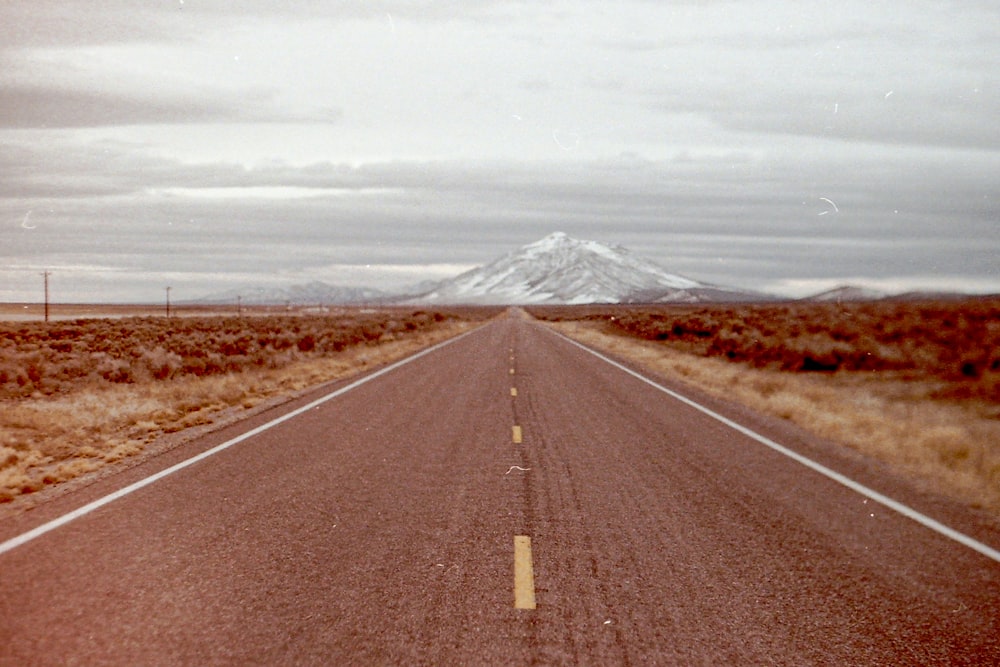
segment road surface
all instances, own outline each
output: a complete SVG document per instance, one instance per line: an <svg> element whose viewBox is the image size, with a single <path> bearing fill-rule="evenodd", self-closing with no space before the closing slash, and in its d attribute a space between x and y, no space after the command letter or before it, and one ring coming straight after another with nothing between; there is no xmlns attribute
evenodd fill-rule
<svg viewBox="0 0 1000 667"><path fill-rule="evenodd" d="M319 403L319 393L213 434L0 523L0 665L409 664L914 664L1000 664L1000 563L838 483L574 345L541 325L513 314L361 383L333 386L341 392ZM996 523L901 481L862 458L807 438L787 424L687 392L698 402L750 429L996 549L1000 536ZM44 525L96 500L98 506L49 530ZM182 466L149 484L141 481L177 463ZM271 424L296 407L302 412Z"/></svg>

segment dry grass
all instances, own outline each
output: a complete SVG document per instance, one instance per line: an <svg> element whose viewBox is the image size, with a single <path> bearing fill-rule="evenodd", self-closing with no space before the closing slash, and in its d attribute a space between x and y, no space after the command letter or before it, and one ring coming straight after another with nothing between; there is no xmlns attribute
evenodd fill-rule
<svg viewBox="0 0 1000 667"><path fill-rule="evenodd" d="M170 344L158 336L163 322L137 320L128 325L130 334L108 341L87 332L109 326L107 322L80 322L74 327L75 355L49 349L67 339L65 323L51 326L58 329L30 329L32 335L8 335L1 346L7 367L17 368L14 382L7 381L6 397L0 404L0 503L43 489L137 455L163 435L247 414L248 410L286 398L317 384L354 374L372 365L390 362L462 332L494 313L479 311L437 317L420 312L413 318L392 310L350 320L358 325L356 334L327 336L326 331L342 331L325 318L318 323L300 319L279 350L240 350L232 341L250 337L262 340L260 331L234 331L232 319L203 320L196 338L180 334L175 342L184 347L199 337L207 355L213 355L212 345L231 347L233 361L219 364L220 372L181 372L186 357L164 348ZM119 358L102 353L101 361L126 371L106 377L92 368L93 346L118 346ZM148 373L149 339L157 342L157 354L165 358L172 354L173 373ZM30 380L33 389L28 395L15 379L24 375L24 357L43 370ZM274 333L275 323L252 319L248 327L261 327ZM64 367L84 369L75 375L61 371ZM298 345L308 335L314 344ZM80 344L84 338L94 345Z"/></svg>
<svg viewBox="0 0 1000 667"><path fill-rule="evenodd" d="M958 299L914 301L901 300L837 303L794 302L765 304L553 307L535 307L530 310L537 317L557 321L563 319L600 321L607 331L662 342L674 348L701 356L721 358L755 367L806 373L832 373L836 371L866 371L880 377L898 377L936 383L935 396L960 400L974 400L1000 407L1000 297L970 297Z"/></svg>
<svg viewBox="0 0 1000 667"><path fill-rule="evenodd" d="M860 372L814 373L794 373L773 369L762 369L709 357L700 357L661 343L608 333L596 322L561 322L553 326L587 345L631 359L662 374L676 377L715 396L740 402L764 413L786 419L819 436L840 443L885 462L931 486L939 492L1000 515L1000 422L995 417L995 408L980 401L945 400L936 395L940 388L940 383Z"/></svg>
<svg viewBox="0 0 1000 667"><path fill-rule="evenodd" d="M263 368L279 368L300 360L327 357L355 345L374 345L432 327L450 319L468 319L474 311L430 312L399 309L353 309L334 316L259 315L252 317L223 317L84 319L68 322L0 322L0 400L13 400L70 393L88 385L117 384L142 384L191 376L201 377L226 375Z"/></svg>
<svg viewBox="0 0 1000 667"><path fill-rule="evenodd" d="M170 310L171 317L272 316L279 315L325 314L356 310L357 306L344 307L317 305L242 305L235 302L230 304L199 305L186 303L173 303ZM98 319L102 320L141 317L160 317L165 315L165 304L109 304L51 303L49 309L49 316L51 321L60 321L84 319ZM45 310L43 303L0 303L0 321L39 322L44 320Z"/></svg>

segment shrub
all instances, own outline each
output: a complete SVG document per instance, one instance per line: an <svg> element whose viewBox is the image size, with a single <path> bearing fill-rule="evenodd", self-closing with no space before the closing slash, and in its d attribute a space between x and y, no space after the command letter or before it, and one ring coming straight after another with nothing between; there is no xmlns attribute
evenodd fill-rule
<svg viewBox="0 0 1000 667"><path fill-rule="evenodd" d="M297 347L300 352L309 352L315 349L316 345L316 338L311 334L307 334L298 340Z"/></svg>
<svg viewBox="0 0 1000 667"><path fill-rule="evenodd" d="M118 320L96 319L61 322L0 323L0 399L18 399L40 392L44 394L66 393L82 382L125 383L168 380L175 377L220 375L263 366L278 367L303 357L335 354L354 344L378 342L382 335L415 332L452 318L481 319L495 315L499 309L466 309L448 313L387 309L379 311L356 310L337 317L284 315L252 317L126 318Z"/></svg>
<svg viewBox="0 0 1000 667"><path fill-rule="evenodd" d="M544 319L586 319L602 321L611 332L655 340L700 356L719 357L757 367L768 367L797 372L859 371L904 373L945 383L940 395L998 401L996 375L1000 366L1000 298L969 298L959 300L928 302L886 301L837 304L819 303L723 305L671 305L636 307L594 306L573 308L533 307L530 313Z"/></svg>

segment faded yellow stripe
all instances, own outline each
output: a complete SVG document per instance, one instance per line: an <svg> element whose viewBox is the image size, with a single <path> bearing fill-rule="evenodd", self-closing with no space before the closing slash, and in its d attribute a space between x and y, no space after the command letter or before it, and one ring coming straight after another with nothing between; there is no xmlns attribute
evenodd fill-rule
<svg viewBox="0 0 1000 667"><path fill-rule="evenodd" d="M514 607L520 609L536 609L533 568L530 537L519 535L514 537Z"/></svg>
<svg viewBox="0 0 1000 667"><path fill-rule="evenodd" d="M509 370L509 374L512 375L516 374L515 373L515 369L514 368L510 368Z"/></svg>
<svg viewBox="0 0 1000 667"><path fill-rule="evenodd" d="M513 443L518 444L522 442L522 428L518 425L514 425L512 428L512 435Z"/></svg>
<svg viewBox="0 0 1000 667"><path fill-rule="evenodd" d="M510 390L510 394L512 397L516 397L518 394L517 389L513 387L512 386Z"/></svg>

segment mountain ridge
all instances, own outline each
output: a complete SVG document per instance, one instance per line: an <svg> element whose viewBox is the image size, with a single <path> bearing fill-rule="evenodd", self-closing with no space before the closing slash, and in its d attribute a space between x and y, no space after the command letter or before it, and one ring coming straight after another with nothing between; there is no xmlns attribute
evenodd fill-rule
<svg viewBox="0 0 1000 667"><path fill-rule="evenodd" d="M284 304L297 306L330 305L344 305L378 303L393 299L393 295L374 288L362 287L336 286L320 281L313 281L303 284L296 284L285 287L254 285L234 288L210 294L203 297L185 302L200 305L232 304L238 301L245 305L279 305Z"/></svg>
<svg viewBox="0 0 1000 667"><path fill-rule="evenodd" d="M776 299L771 295L702 282L668 271L660 265L636 255L621 245L607 245L596 241L576 239L562 232L554 232L541 239L506 253L490 262L450 278L430 283L426 282L395 293L364 287L336 286L319 281L283 287L249 286L229 289L186 302L194 304L229 304L238 302L248 305L356 305L360 304L441 305L524 305L541 304L562 305L591 304L739 302Z"/></svg>

